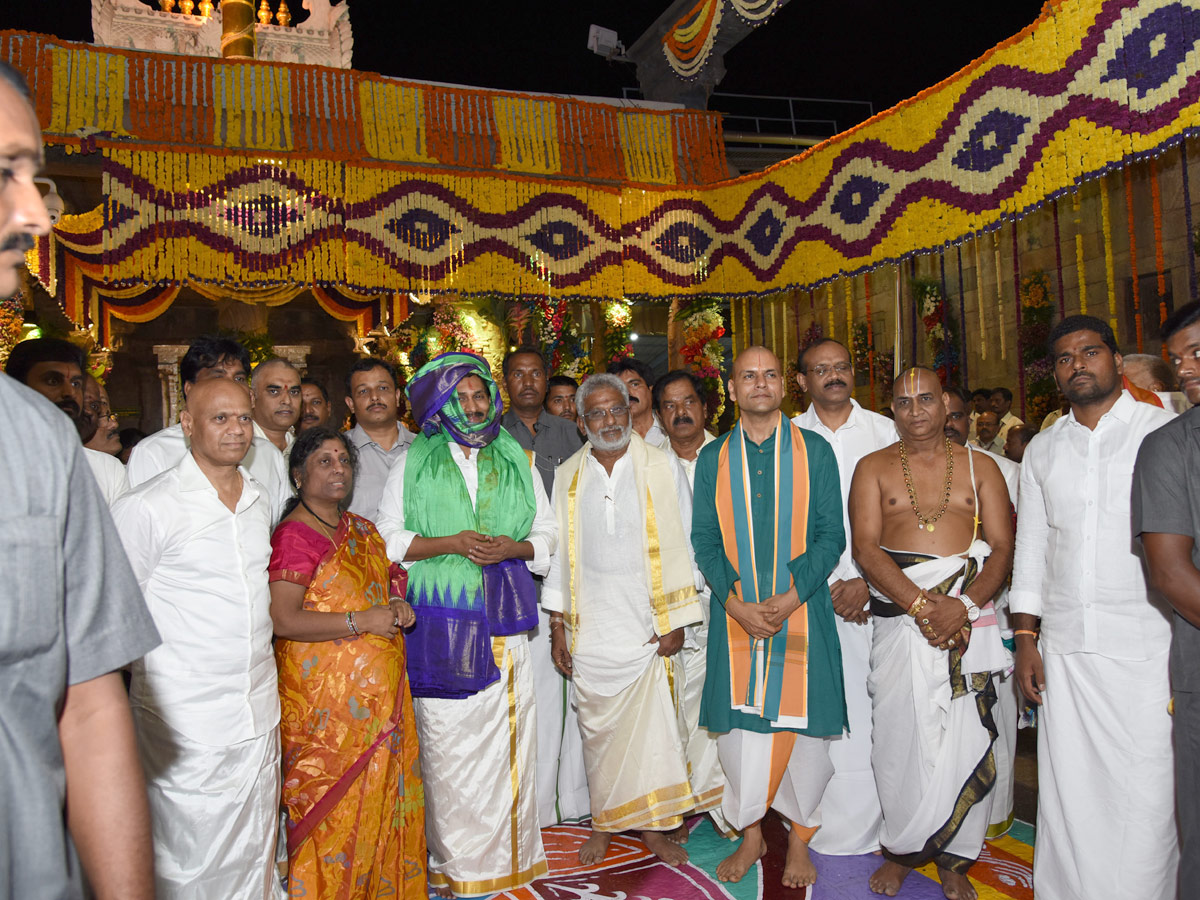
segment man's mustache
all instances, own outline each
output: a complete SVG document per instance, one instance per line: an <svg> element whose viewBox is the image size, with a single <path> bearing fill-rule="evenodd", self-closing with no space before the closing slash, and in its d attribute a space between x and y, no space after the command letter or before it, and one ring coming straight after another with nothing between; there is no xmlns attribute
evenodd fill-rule
<svg viewBox="0 0 1200 900"><path fill-rule="evenodd" d="M34 248L35 244L34 238L26 232L16 232L4 241L0 248L0 252L18 251L22 253L25 253Z"/></svg>
<svg viewBox="0 0 1200 900"><path fill-rule="evenodd" d="M845 387L847 385L843 380L837 379L826 383L825 387L828 388L835 386Z"/></svg>
<svg viewBox="0 0 1200 900"><path fill-rule="evenodd" d="M673 424L677 426L680 425L691 425L695 424L693 419L687 415L683 415L673 419Z"/></svg>

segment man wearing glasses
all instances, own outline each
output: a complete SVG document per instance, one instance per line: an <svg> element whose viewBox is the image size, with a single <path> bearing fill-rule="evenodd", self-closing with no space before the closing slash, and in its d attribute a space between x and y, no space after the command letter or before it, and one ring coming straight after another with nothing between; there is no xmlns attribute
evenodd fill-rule
<svg viewBox="0 0 1200 900"><path fill-rule="evenodd" d="M130 489L124 466L115 455L120 449L116 419L111 413L106 391L92 375L85 373L83 388L84 401L82 414L89 422L90 437L84 441L84 455L106 501L110 508L117 499Z"/></svg>
<svg viewBox="0 0 1200 900"><path fill-rule="evenodd" d="M577 404L589 443L557 468L553 497L560 539L543 586L542 604L550 614L551 654L558 669L574 682L592 814L592 834L578 852L583 866L601 862L614 832L638 831L649 850L669 865L683 865L688 853L671 839L695 803L687 765L687 734L677 714L683 678L673 678L686 627L702 620L698 590L704 584L690 550L691 496L685 475L672 458L634 433L629 394L622 380L613 374L591 375L578 390Z"/></svg>
<svg viewBox="0 0 1200 900"><path fill-rule="evenodd" d="M878 847L878 833L882 817L871 764L871 702L866 685L870 669L872 622L868 611L869 595L865 580L853 560L849 538L848 495L858 460L897 441L895 423L878 413L862 408L853 397L854 373L849 350L839 342L825 337L806 347L798 358L796 381L810 399L809 409L792 420L797 426L820 435L832 447L836 458L841 486L843 521L848 543L828 580L842 654L842 663L849 727L839 740L831 741L829 753L835 772L822 798L822 826L811 841L812 848L822 854L850 855L874 852Z"/></svg>

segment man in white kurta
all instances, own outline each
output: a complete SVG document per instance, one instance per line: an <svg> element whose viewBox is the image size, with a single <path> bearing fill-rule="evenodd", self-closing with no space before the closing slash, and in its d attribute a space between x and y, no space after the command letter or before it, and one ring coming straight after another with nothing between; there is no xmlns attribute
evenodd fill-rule
<svg viewBox="0 0 1200 900"><path fill-rule="evenodd" d="M836 340L825 339L803 350L798 361L796 381L811 400L808 410L791 420L798 426L818 434L830 444L836 457L841 485L847 546L828 580L840 642L848 725L841 738L829 742L829 756L835 771L821 799L821 826L810 842L811 849L824 854L853 856L878 850L878 832L882 817L871 762L871 699L867 692L872 636L868 588L853 560L847 502L857 460L898 440L894 423L884 416L862 408L852 397L854 374L848 350Z"/></svg>
<svg viewBox="0 0 1200 900"><path fill-rule="evenodd" d="M1172 419L1174 414L1135 399L1121 387L1121 360L1109 325L1090 316L1069 316L1050 334L1057 383L1072 405L1070 412L1028 444L1022 465L1014 571L1010 601L1016 637L1017 681L1028 700L1041 706L1038 723L1038 814L1033 883L1039 899L1084 900L1105 896L1167 900L1176 896L1177 851L1168 668L1171 625L1162 603L1148 592L1144 571L1131 534L1131 489L1134 464L1143 438Z"/></svg>
<svg viewBox="0 0 1200 900"><path fill-rule="evenodd" d="M701 621L685 628L685 641L679 656L683 677L682 703L679 708L687 729L687 755L691 782L696 801L695 812L707 812L721 833L732 832L722 813L724 774L720 764L716 735L698 725L707 663L708 619L710 597L706 583L700 595ZM704 428L707 402L703 381L687 370L673 370L657 380L653 392L653 403L669 441L663 448L677 462L687 479L689 490L693 488L699 451L717 438Z"/></svg>
<svg viewBox="0 0 1200 900"><path fill-rule="evenodd" d="M181 423L192 447L179 463L116 501L113 517L163 643L132 666L130 697L152 815L157 896L166 900L259 900L283 896L275 865L280 789L279 701L267 578L272 514L260 485L239 464L252 434L249 390L230 380L211 380L194 386Z"/></svg>
<svg viewBox="0 0 1200 900"><path fill-rule="evenodd" d="M537 622L536 594L530 574L545 574L557 541L553 512L531 460L500 425L500 395L485 362L472 354L452 353L436 358L414 376L408 389L413 414L422 431L388 474L380 503L378 525L390 558L410 569L409 598L418 620L408 638L408 670L420 743L425 795L429 882L441 896L468 896L516 889L547 873L548 867L540 836L536 783L536 714L528 632ZM487 570L508 562L526 569L522 613L515 625L505 627L490 613L498 598L486 595L488 613L456 609L413 585L422 565L456 557L484 571L483 589L488 592ZM494 500L485 493L513 474L497 465L481 474L483 453L495 442L507 443L526 471L520 501L534 510L531 523L516 537L490 533L484 511ZM426 512L413 506L418 495L424 503L469 506L453 513L476 527L452 533L420 525ZM483 666L464 673L463 658L482 646L488 656ZM432 469L452 484L417 484ZM445 451L458 474L450 473L433 455ZM478 630L477 639L455 643L464 633ZM511 572L503 580L510 584L519 579ZM439 440L446 450L431 448Z"/></svg>
<svg viewBox="0 0 1200 900"><path fill-rule="evenodd" d="M687 730L679 714L680 685L673 678L686 626L701 621L697 588L703 583L690 551L691 494L682 471L667 454L634 435L628 394L621 380L611 375L592 375L580 387L576 401L590 442L557 469L555 480L555 510L561 539L543 587L542 604L551 613L551 640L555 665L573 679L591 803L592 835L580 849L580 862L587 866L603 859L613 832L639 830L648 849L671 865L686 862L687 852L663 835L682 825L682 815L695 807L686 754Z"/></svg>
<svg viewBox="0 0 1200 900"><path fill-rule="evenodd" d="M222 377L247 385L249 378L249 356L241 345L229 338L202 336L193 342L179 364L182 387L186 399L196 382ZM242 465L265 493L272 515L272 525L280 517L284 505L292 493L284 455L257 424L252 421L253 435ZM130 487L136 487L178 464L188 452L190 443L180 424L176 423L146 437L132 449L126 471Z"/></svg>

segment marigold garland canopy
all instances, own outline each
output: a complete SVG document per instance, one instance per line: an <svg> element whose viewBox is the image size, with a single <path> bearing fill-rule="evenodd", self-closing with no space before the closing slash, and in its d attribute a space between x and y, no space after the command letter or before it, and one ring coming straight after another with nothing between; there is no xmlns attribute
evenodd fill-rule
<svg viewBox="0 0 1200 900"><path fill-rule="evenodd" d="M933 249L997 226L1116 166L1162 149L1192 132L1200 116L1200 0L1050 0L1035 23L941 84L796 158L732 182L706 183L724 164L715 117L702 113L629 111L568 100L414 85L367 74L263 63L242 64L106 50L9 32L0 37L0 52L32 76L48 141L78 145L77 129L100 129L89 140L104 153L105 205L98 232L72 241L89 247L101 280L113 284L207 281L263 286L276 283L319 284L365 294L407 290L594 298L764 294L817 284ZM223 148L223 153L196 153L184 143Z"/></svg>

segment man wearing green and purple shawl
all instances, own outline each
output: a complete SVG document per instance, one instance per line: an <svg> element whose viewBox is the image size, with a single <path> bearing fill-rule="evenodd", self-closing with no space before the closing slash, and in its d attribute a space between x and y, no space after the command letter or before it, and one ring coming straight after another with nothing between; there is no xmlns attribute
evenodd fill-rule
<svg viewBox="0 0 1200 900"><path fill-rule="evenodd" d="M537 816L534 698L527 632L537 624L537 593L531 574L545 575L557 541L555 517L530 457L501 425L502 401L487 363L474 353L452 352L436 357L418 371L406 388L411 410L421 432L389 474L380 504L378 526L391 558L408 571L407 599L417 612L417 621L406 640L425 791L430 884L440 896L491 894L521 887L548 872Z"/></svg>

